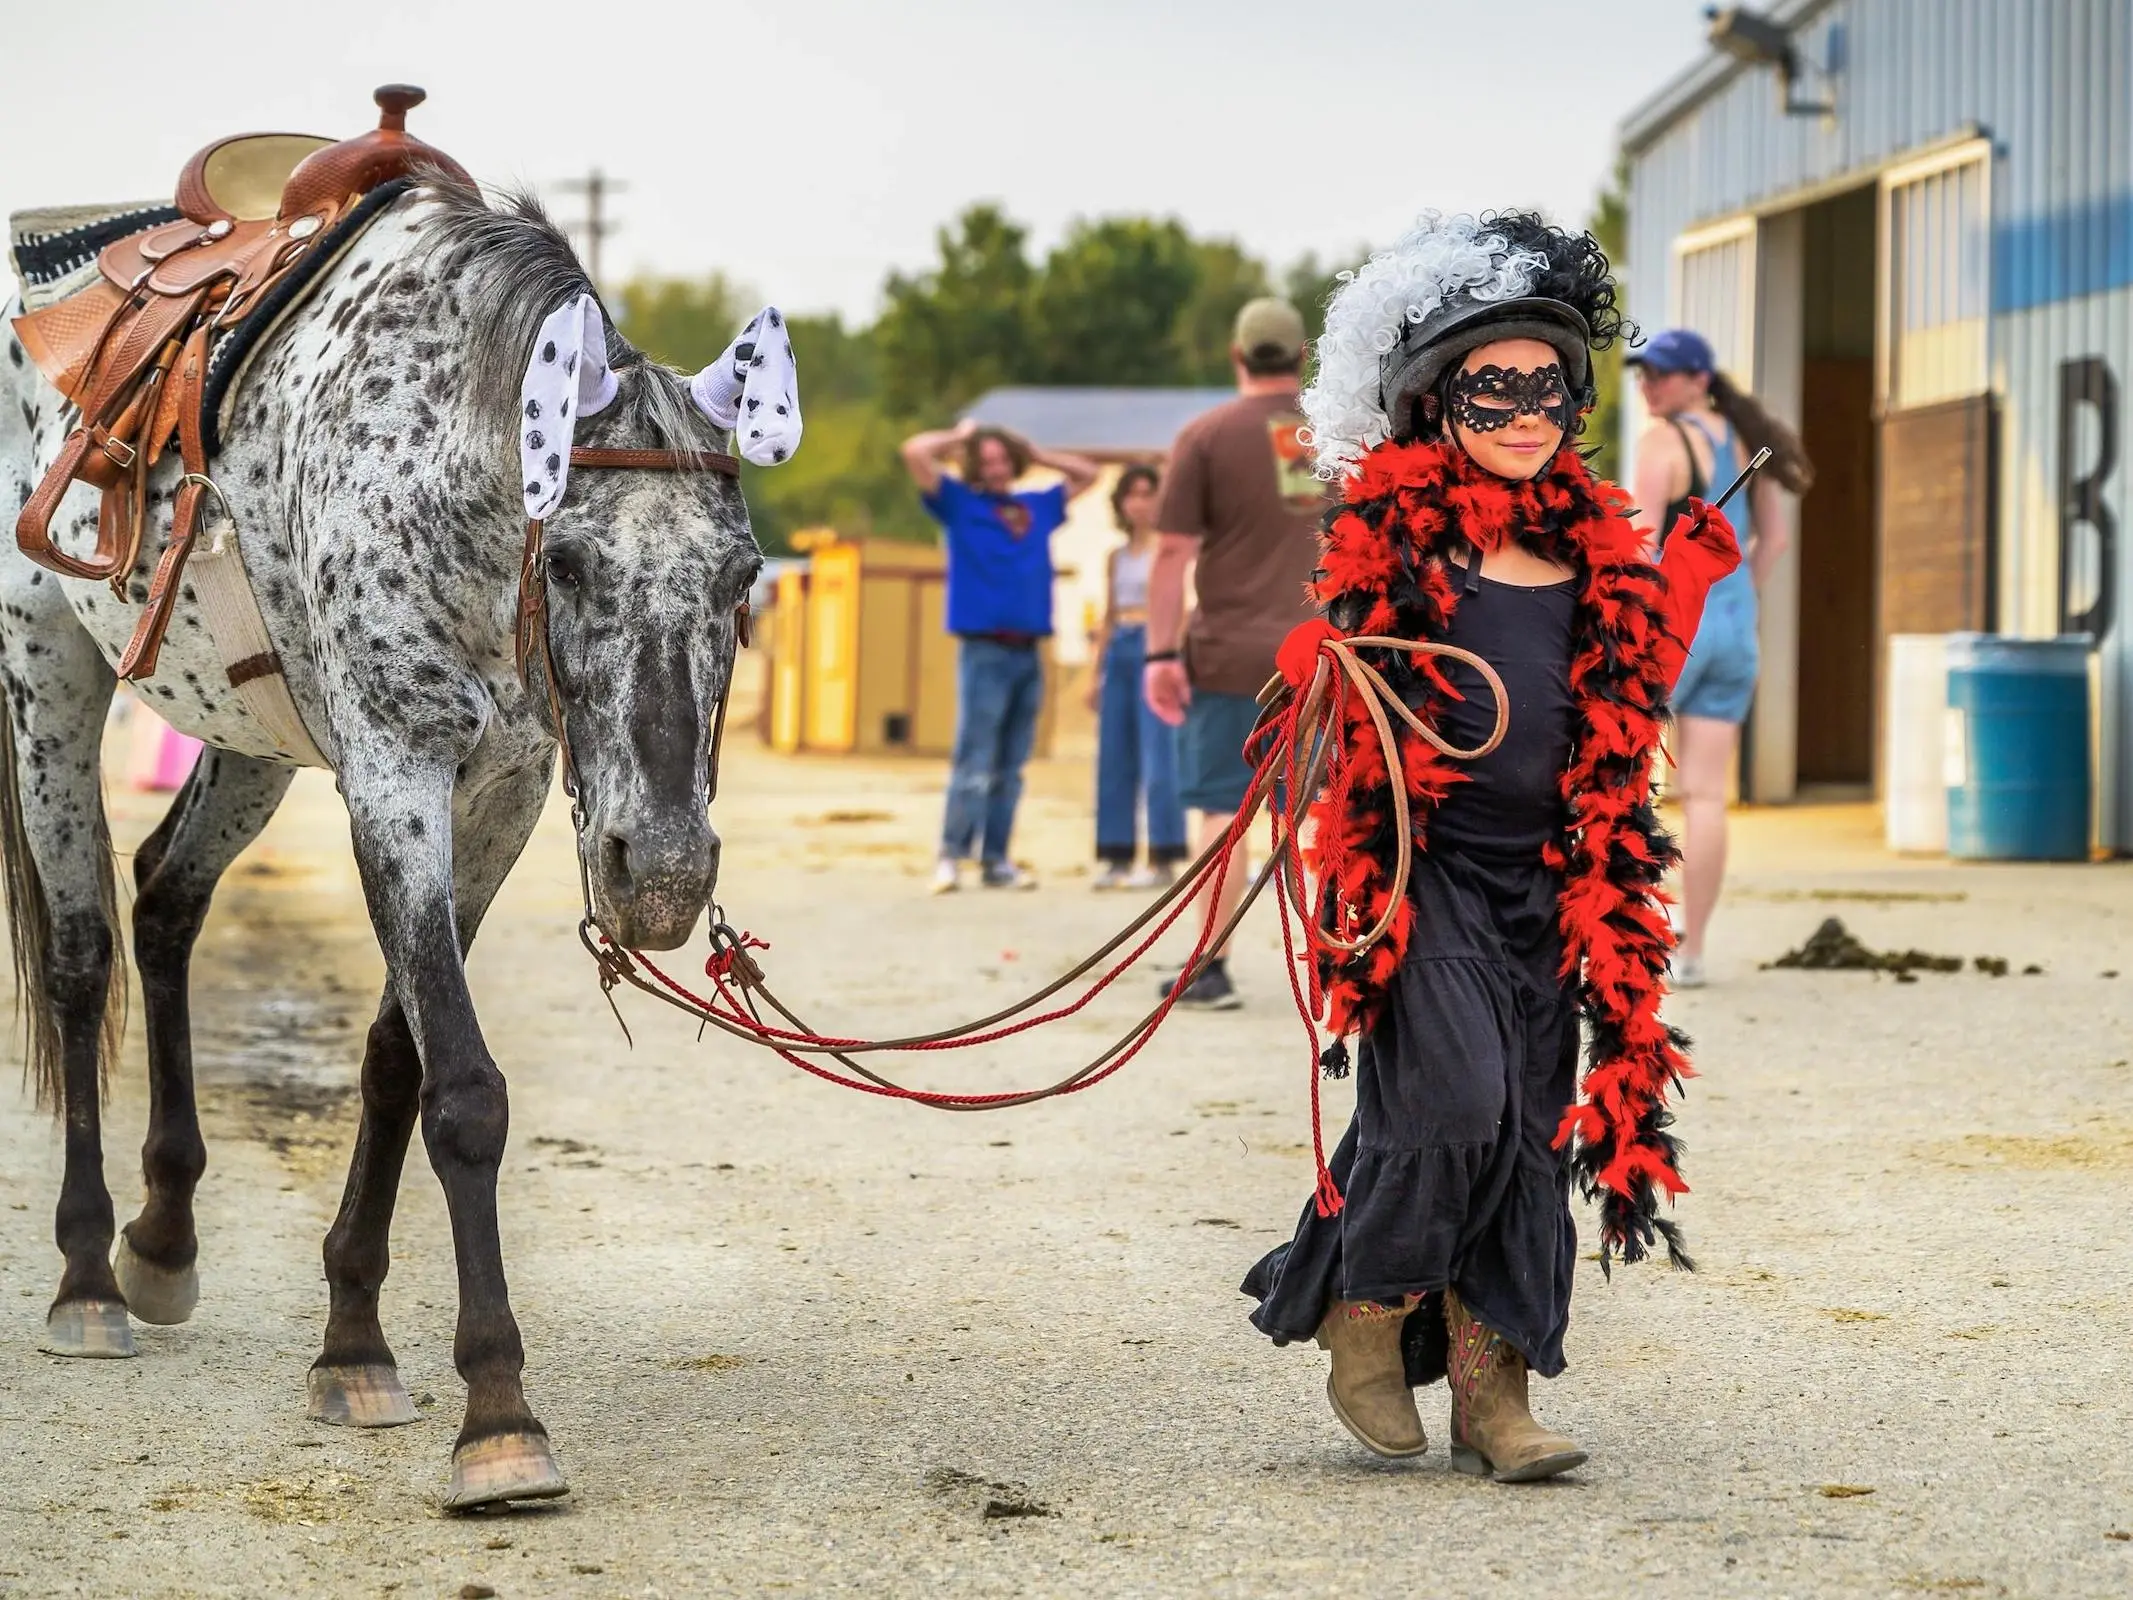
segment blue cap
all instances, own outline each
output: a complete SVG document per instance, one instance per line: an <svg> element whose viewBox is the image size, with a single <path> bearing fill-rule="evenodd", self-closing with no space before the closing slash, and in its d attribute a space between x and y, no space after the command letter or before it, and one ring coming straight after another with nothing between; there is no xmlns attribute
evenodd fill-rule
<svg viewBox="0 0 2133 1600"><path fill-rule="evenodd" d="M1687 328L1670 328L1657 333L1640 349L1627 353L1623 363L1629 367L1646 366L1656 371L1668 373L1707 373L1716 371L1715 355L1709 343L1703 336Z"/></svg>

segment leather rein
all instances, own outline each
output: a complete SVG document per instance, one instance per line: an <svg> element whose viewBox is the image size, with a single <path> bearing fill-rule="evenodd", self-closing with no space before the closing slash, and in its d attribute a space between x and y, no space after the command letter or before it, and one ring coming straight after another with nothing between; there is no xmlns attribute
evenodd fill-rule
<svg viewBox="0 0 2133 1600"><path fill-rule="evenodd" d="M582 834L585 820L579 797L579 783L550 635L547 578L543 567L544 520L528 520L519 581L516 663L521 682L529 694L536 693L532 668L538 658L552 733L559 747L563 790L571 802L574 829ZM710 472L739 480L739 461L723 452L573 446L569 455L572 468ZM735 610L734 646L726 661L726 684L717 706L710 738L707 800L717 799L721 750L736 654L751 642L750 609L745 598ZM589 885L585 918L591 922ZM586 874L580 850L581 884Z"/></svg>

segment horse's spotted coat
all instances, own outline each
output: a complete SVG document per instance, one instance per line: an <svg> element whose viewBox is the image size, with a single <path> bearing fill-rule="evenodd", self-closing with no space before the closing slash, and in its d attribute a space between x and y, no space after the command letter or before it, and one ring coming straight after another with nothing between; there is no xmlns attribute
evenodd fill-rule
<svg viewBox="0 0 2133 1600"><path fill-rule="evenodd" d="M513 647L521 548L518 387L535 329L552 309L590 288L566 241L527 203L491 209L468 191L420 190L391 207L252 359L211 471L232 507L256 595L298 707L345 795L367 899L391 977L363 1072L364 1114L346 1206L329 1239L326 1364L392 1360L375 1316L399 1157L417 1116L451 1210L462 1281L457 1362L470 1390L463 1440L538 1430L519 1391L520 1343L504 1294L494 1184L508 1120L502 1078L481 1037L460 958L546 799L555 747L545 708L519 683ZM761 564L738 485L710 474L604 470L578 473L546 529L551 639L583 793L585 866L604 920L647 943L677 943L710 895L718 850L707 820L709 728L733 648L733 616ZM40 939L25 1000L54 1045L38 1061L45 1087L63 1092L70 1134L58 1229L66 1264L58 1305L114 1299L112 1215L94 1123L100 1017L113 953L97 755L116 661L131 636L169 520L179 463L168 459L152 475L147 546L120 599L106 586L55 579L8 546L0 554L0 668L16 782L0 799L14 862L34 863L15 933ZM219 873L271 816L288 780L225 678L191 588L182 589L157 675L141 691L166 721L214 746L136 863L151 1075L167 1086L143 1153L149 1200L127 1236L141 1257L178 1271L191 1261L191 1187L201 1164L182 1006L185 955ZM685 380L611 341L620 396L579 434L586 445L718 450L726 442L689 405ZM74 418L9 336L0 370L0 511L10 525ZM77 486L55 520L55 537L75 554L94 543L96 496Z"/></svg>

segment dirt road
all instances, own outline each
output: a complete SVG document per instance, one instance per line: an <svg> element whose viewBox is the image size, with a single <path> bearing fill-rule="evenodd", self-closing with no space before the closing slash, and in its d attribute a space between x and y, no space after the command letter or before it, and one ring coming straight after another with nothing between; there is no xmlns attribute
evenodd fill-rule
<svg viewBox="0 0 2133 1600"><path fill-rule="evenodd" d="M1271 1349L1247 1326L1236 1280L1289 1227L1310 1186L1302 1044L1283 997L1271 923L1248 928L1239 964L1249 1010L1180 1020L1161 1046L1096 1093L1000 1116L948 1116L838 1092L626 1000L637 1045L623 1044L577 947L565 819L552 812L474 952L473 983L514 1110L501 1206L532 1396L576 1488L556 1509L455 1521L436 1510L461 1394L449 1357L455 1292L442 1202L424 1162L409 1162L385 1320L428 1421L381 1434L307 1424L302 1385L324 1321L319 1251L351 1135L353 1068L380 979L331 786L306 778L264 842L233 872L199 952L197 1036L212 1163L200 1195L203 1301L189 1326L139 1329L139 1361L65 1364L33 1350L59 1262L49 1240L60 1149L28 1098L0 1088L0 1594L211 1595L1184 1594L2095 1595L2133 1593L2133 1226L2133 871L1954 868L1882 858L1864 810L1748 817L1708 988L1676 1002L1703 1068L1683 1116L1695 1191L1681 1207L1703 1271L1583 1271L1567 1373L1538 1404L1593 1452L1588 1468L1551 1486L1505 1490L1448 1471L1439 1391L1424 1397L1433 1453L1397 1467L1363 1456L1325 1412L1319 1352ZM1086 890L1083 770L1063 761L1037 772L1024 851L1048 880L1036 896L922 897L939 775L932 767L779 760L736 749L725 782L726 904L766 938L780 987L828 1024L899 1030L977 1013L1094 945L1123 908ZM1880 976L1758 970L1834 912L1873 944L2008 957L2016 975ZM1137 1014L1138 987L1052 1037L934 1072L940 1085L1034 1083ZM144 1102L137 1025L107 1124L107 1169L130 1216ZM122 840L146 831L154 807L120 796Z"/></svg>

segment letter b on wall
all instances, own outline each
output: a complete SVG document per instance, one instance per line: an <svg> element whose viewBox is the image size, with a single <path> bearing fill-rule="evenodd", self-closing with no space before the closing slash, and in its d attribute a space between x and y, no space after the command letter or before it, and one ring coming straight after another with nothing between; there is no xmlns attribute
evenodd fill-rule
<svg viewBox="0 0 2133 1600"><path fill-rule="evenodd" d="M2091 356L2062 363L2059 422L2059 631L2085 634L2100 641L2114 625L2117 523L2104 498L2104 488L2117 463L2119 423L2117 381L2104 358ZM2087 407L2095 412L2094 448L2086 462L2080 459L2081 413ZM2082 610L2073 610L2075 573L2094 573L2090 597ZM2094 540L2085 550L2078 543L2080 528L2089 528Z"/></svg>

